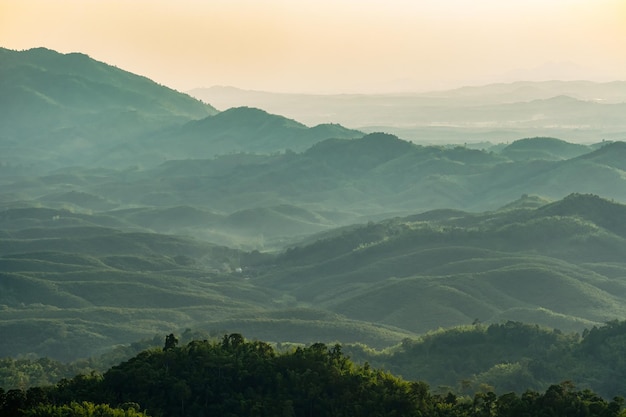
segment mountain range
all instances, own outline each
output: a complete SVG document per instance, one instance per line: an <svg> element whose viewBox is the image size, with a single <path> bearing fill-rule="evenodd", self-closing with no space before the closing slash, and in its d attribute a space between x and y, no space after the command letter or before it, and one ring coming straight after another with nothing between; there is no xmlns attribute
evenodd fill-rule
<svg viewBox="0 0 626 417"><path fill-rule="evenodd" d="M579 332L625 316L626 236L626 144L602 132L622 132L621 84L564 83L500 85L413 97L343 97L346 108L360 102L373 124L406 116L417 123L454 122L454 129L472 129L489 118L497 119L490 136L511 120L517 140L470 144L459 130L453 144L414 143L386 131L366 133L327 122L313 126L242 103L222 111L189 96L80 54L62 54L42 48L26 51L0 50L0 100L4 111L0 117L0 285L0 356L39 355L68 360L104 352L115 346L187 328L216 332L233 331L278 343L351 342L382 349L440 327L520 321ZM546 135L521 135L548 126L529 123L535 113L561 129L573 120L599 133L585 144ZM321 97L331 115L341 98ZM590 100L589 95L605 91L606 103ZM464 114L450 111L453 98ZM378 107L389 98L388 110Z"/></svg>
<svg viewBox="0 0 626 417"><path fill-rule="evenodd" d="M589 143L604 139L623 139L626 131L623 116L626 104L626 81L599 83L584 81L553 81L537 82L521 81L517 82L464 87L452 90L421 93L320 95L292 94L242 90L231 87L198 88L188 91L191 95L210 102L220 109L244 105L258 107L312 124L333 121L366 132L385 131L419 143L509 141L528 136L553 136L581 143Z"/></svg>
<svg viewBox="0 0 626 417"><path fill-rule="evenodd" d="M215 108L187 95L157 84L148 79L95 60L81 53L62 54L45 48L16 51L1 48L0 53L0 107L5 110L0 114L0 167L40 172L69 165L124 167L131 165L153 165L169 158L211 157L217 154L238 151L252 151L273 152L288 149L301 150L318 140L334 137L355 137L361 134L335 125L325 125L309 129L300 123L277 116L270 116L260 110L242 108L218 114Z"/></svg>

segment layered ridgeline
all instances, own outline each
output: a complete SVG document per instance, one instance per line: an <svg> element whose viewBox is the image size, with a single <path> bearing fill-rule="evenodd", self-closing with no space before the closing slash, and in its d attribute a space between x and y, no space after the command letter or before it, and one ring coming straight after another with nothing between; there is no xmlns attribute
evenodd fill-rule
<svg viewBox="0 0 626 417"><path fill-rule="evenodd" d="M599 138L623 139L626 132L626 123L622 115L626 112L626 81L600 83L585 81L554 81L536 82L522 81L518 82L458 88L453 90L418 93L318 95L276 93L242 90L231 87L198 88L190 91L191 95L210 102L219 108L245 105L257 107L311 124L331 121L354 127L367 132L384 131L397 134L408 139L435 143L439 141L465 142L498 141L511 141L523 136L548 135L579 141L593 141Z"/></svg>
<svg viewBox="0 0 626 417"><path fill-rule="evenodd" d="M404 216L439 208L473 211L494 210L526 194L540 195L549 200L560 199L571 193L591 193L619 201L626 200L626 145L622 142L608 142L590 146L579 145L552 138L532 138L519 140L501 148L478 150L457 146L446 147L420 146L387 134L368 134L359 139L326 139L301 152L277 152L269 154L234 153L208 159L184 159L167 161L153 168L116 170L110 169L65 168L43 176L6 177L0 185L5 206L42 206L80 211L104 212L125 222L158 232L187 234L219 244L258 250L279 249L309 235L345 225L396 216ZM281 119L257 110L233 109L194 124L209 124L233 113L253 113L259 133L265 125Z"/></svg>
<svg viewBox="0 0 626 417"><path fill-rule="evenodd" d="M88 355L159 332L190 327L212 331L235 331L274 342L362 342L379 349L433 329L476 322L495 323L513 319L577 332L625 316L626 287L622 279L626 274L626 230L623 224L626 206L590 195L574 194L552 203L529 195L496 211L472 214L456 210L440 210L330 231L277 254L238 251L187 238L158 234L116 217L116 211L99 214L81 214L42 208L16 208L2 211L2 275L0 297L3 356L31 353L65 359Z"/></svg>
<svg viewBox="0 0 626 417"><path fill-rule="evenodd" d="M0 334L0 356L41 355L67 360L103 352L118 344L193 327L211 333L233 331L273 342L360 342L380 349L439 327L517 320L576 331L625 317L625 235L623 221L626 184L626 146L622 141L580 145L542 136L473 150L464 146L421 146L384 133L364 134L334 125L311 127L261 110L241 107L218 113L209 106L147 80L77 54L63 55L39 49L22 52L1 50L3 116L0 125Z"/></svg>
<svg viewBox="0 0 626 417"><path fill-rule="evenodd" d="M546 205L534 198L527 197L501 210L479 214L443 210L340 230L310 244L292 248L277 257L273 270L255 280L261 285L288 293L301 302L328 309L351 318L395 326L418 333L431 329L476 321L493 322L516 320L547 325L566 330L582 329L596 323L624 317L625 276L626 232L622 220L626 214L626 206L588 195L572 195L564 199Z"/></svg>
<svg viewBox="0 0 626 417"><path fill-rule="evenodd" d="M158 84L148 79L92 59L81 53L62 54L44 48L16 51L0 48L0 128L1 167L11 174L15 170L32 172L64 166L91 166L122 167L141 164L153 164L172 157L210 157L218 153L246 150L273 152L290 148L300 150L319 140L335 137L354 137L358 133L333 125L320 126L310 130L304 125L276 116L272 122L255 120L252 110L226 112L214 121L202 120L218 113L216 109L189 96ZM264 135L257 144L258 122L264 125L261 131ZM192 120L199 122L184 125Z"/></svg>

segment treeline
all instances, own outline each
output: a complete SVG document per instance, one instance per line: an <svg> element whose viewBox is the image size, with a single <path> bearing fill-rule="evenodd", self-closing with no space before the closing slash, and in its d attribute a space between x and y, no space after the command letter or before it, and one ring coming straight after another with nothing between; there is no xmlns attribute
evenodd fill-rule
<svg viewBox="0 0 626 417"><path fill-rule="evenodd" d="M407 381L366 364L357 365L344 354L340 345L330 347L320 343L279 353L266 343L258 341L246 341L240 334L230 334L217 341L193 341L180 348L174 335L167 336L164 348L147 350L101 374L80 375L70 379L64 379L52 386L34 387L27 390L0 390L0 415L8 417L87 416L121 416L134 417L147 415L155 417L176 416L384 416L547 416L596 416L609 417L626 415L622 410L623 401L620 397L607 401L590 390L578 390L570 383L552 385L545 392L527 391L522 394L508 393L499 396L487 389L470 396L459 396L453 393L433 393L426 383Z"/></svg>
<svg viewBox="0 0 626 417"><path fill-rule="evenodd" d="M626 321L615 320L578 334L512 321L487 325L479 323L430 332L417 339L406 339L401 344L379 351L362 344L343 344L342 348L355 364L369 363L373 367L386 370L407 380L427 382L435 392L453 392L458 395L471 395L480 390L490 390L497 394L512 392L521 394L527 390L544 391L554 384L568 379L581 389L590 389L605 398L626 395ZM69 379L78 374L101 373L145 350L163 346L162 336L125 345L100 356L66 363L44 358L0 358L0 386L6 390L19 389L56 384L61 378ZM219 341L226 331L205 332L188 330L180 335L181 345L195 340ZM296 345L285 343L277 345L278 352L288 353Z"/></svg>
<svg viewBox="0 0 626 417"><path fill-rule="evenodd" d="M528 389L543 391L556 382L568 380L573 382L579 387L592 390L607 398L626 395L626 321L615 320L579 333L566 333L559 330L512 321L487 325L478 323L429 333L416 340L405 340L400 345L379 352L362 345L349 345L344 348L354 361L362 363L366 361L373 366L383 368L406 379L427 381L431 386L443 391L449 390L458 394L471 394L486 387L499 394L510 392L521 393Z"/></svg>
<svg viewBox="0 0 626 417"><path fill-rule="evenodd" d="M79 374L87 375L92 373L101 374L113 366L127 360L145 350L164 345L162 336L156 335L152 338L140 340L126 345L120 345L102 354L69 362L65 362L45 357L22 357L16 358L10 357L0 358L0 387L4 387L5 390L14 389L26 390L32 387L52 385L63 379L70 379ZM202 340L207 339L216 340L228 332L221 330L214 330L209 332L196 330L186 329L180 336L181 343L187 343L193 340Z"/></svg>

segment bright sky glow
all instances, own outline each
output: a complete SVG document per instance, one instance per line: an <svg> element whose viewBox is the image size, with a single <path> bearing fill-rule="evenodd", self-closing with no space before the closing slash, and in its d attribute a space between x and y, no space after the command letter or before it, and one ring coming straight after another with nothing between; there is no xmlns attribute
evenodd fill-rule
<svg viewBox="0 0 626 417"><path fill-rule="evenodd" d="M83 52L96 59L151 78L158 82L183 91L197 87L228 85L249 89L297 92L360 92L417 91L522 79L588 79L600 81L626 79L626 0L243 0L0 0L0 46L12 49L25 49L42 46L62 52Z"/></svg>

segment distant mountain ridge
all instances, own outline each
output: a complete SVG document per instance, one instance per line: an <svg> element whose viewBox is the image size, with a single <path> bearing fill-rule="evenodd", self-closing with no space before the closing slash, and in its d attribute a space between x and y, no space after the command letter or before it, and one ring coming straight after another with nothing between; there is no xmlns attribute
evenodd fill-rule
<svg viewBox="0 0 626 417"><path fill-rule="evenodd" d="M593 142L603 139L623 139L626 135L626 124L622 116L626 111L626 81L599 83L584 81L556 81L534 82L521 81L459 88L454 90L396 94L355 94L331 95L292 94L242 90L231 87L200 88L188 91L192 95L211 102L221 109L243 105L259 107L311 124L330 121L368 132L385 131L419 143L458 142L460 136L465 141L512 140L531 135L546 135L565 138L577 142Z"/></svg>

